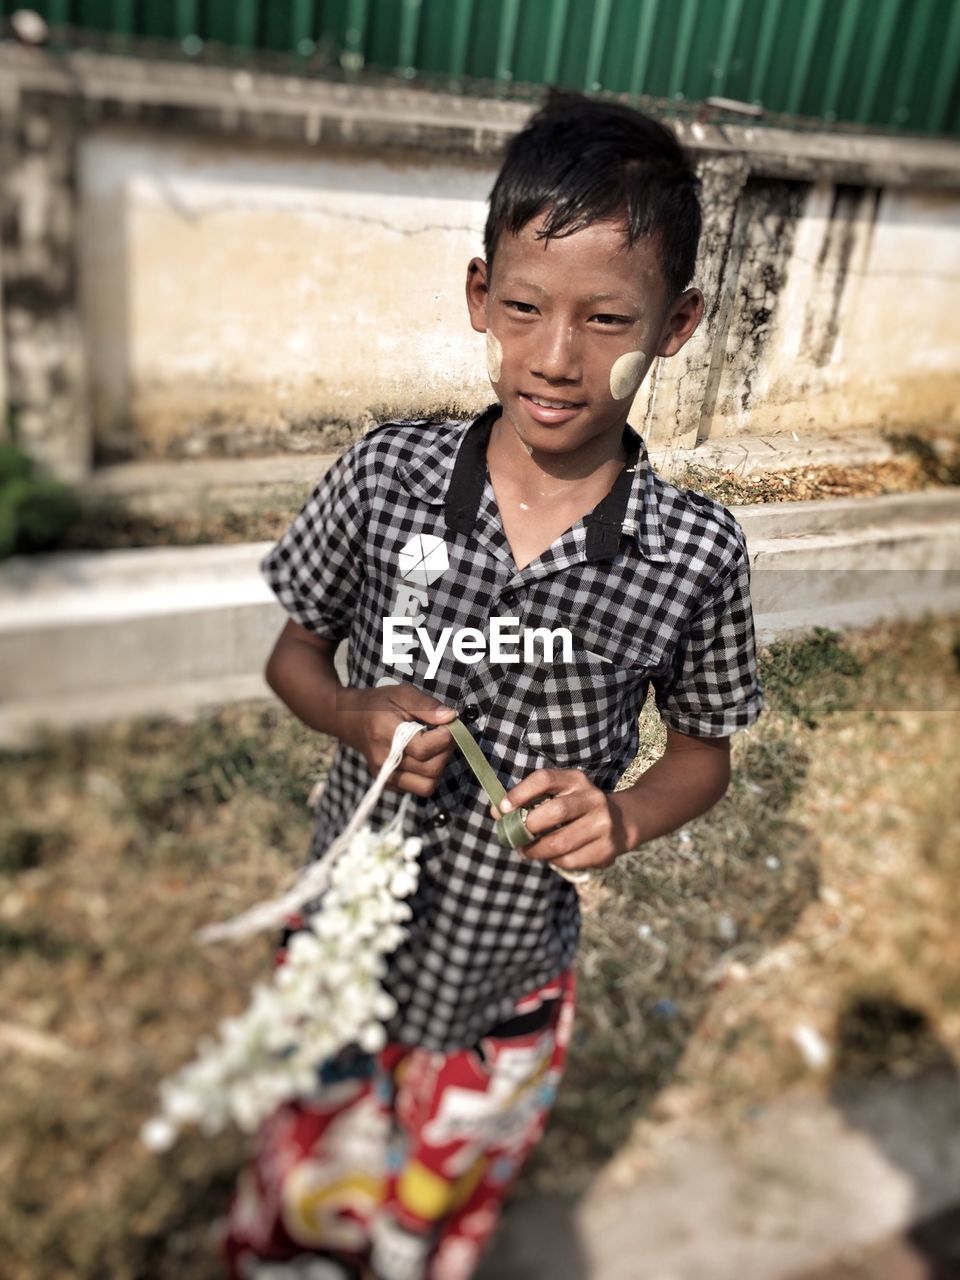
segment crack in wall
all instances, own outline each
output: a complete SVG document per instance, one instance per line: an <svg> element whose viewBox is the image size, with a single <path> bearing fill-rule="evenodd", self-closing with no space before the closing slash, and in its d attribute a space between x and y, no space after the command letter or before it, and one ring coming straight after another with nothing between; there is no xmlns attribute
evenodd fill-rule
<svg viewBox="0 0 960 1280"><path fill-rule="evenodd" d="M411 237L433 232L449 232L482 235L482 225L429 223L414 227L405 227L376 216L341 210L305 201L279 201L275 202L246 200L239 198L207 203L200 207L191 205L167 183L157 183L165 203L186 222L197 223L208 217L236 213L297 213L328 218L350 224L371 225L402 236Z"/></svg>

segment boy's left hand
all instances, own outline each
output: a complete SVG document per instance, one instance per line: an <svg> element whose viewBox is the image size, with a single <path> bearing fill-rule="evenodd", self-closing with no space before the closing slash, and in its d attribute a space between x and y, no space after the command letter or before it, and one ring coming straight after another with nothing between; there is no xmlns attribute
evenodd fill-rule
<svg viewBox="0 0 960 1280"><path fill-rule="evenodd" d="M527 808L543 797L549 797L530 811L524 825L539 839L517 851L527 857L546 860L568 870L609 867L616 858L634 847L627 828L626 815L616 793L608 793L597 788L580 770L540 769L526 776L506 794L503 810ZM502 817L502 811L490 806L490 812L496 818Z"/></svg>

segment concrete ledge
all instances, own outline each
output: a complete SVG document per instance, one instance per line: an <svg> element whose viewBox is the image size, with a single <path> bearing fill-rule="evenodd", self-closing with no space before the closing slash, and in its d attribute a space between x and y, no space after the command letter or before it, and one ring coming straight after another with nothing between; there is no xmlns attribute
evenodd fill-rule
<svg viewBox="0 0 960 1280"><path fill-rule="evenodd" d="M132 549L102 552L60 553L27 557L14 557L0 567L0 600L3 606L0 637L29 631L43 623L89 624L192 611L200 605L209 610L269 603L274 598L257 571L258 558L272 545L267 542L240 545Z"/></svg>
<svg viewBox="0 0 960 1280"><path fill-rule="evenodd" d="M117 500L133 513L162 517L194 516L211 511L251 512L281 507L294 513L339 455L330 453L287 453L274 456L184 461L142 461L116 464L100 468L83 484L83 492L94 500Z"/></svg>
<svg viewBox="0 0 960 1280"><path fill-rule="evenodd" d="M839 629L867 626L885 619L915 619L924 615L960 611L960 490L948 489L867 498L743 505L734 508L750 548L752 594L757 635L761 643L821 626Z"/></svg>
<svg viewBox="0 0 960 1280"><path fill-rule="evenodd" d="M489 156L526 122L534 104L399 85L385 77L377 83L343 82L261 71L79 51L63 55L6 44L0 46L0 77L11 92L63 95L83 101L86 119L111 116L132 123L166 113L166 120L224 133L336 143L394 145ZM960 186L960 144L952 139L840 126L815 129L710 121L674 120L680 140L693 151L714 155L743 154L752 172L769 176L955 189ZM676 105L637 98L637 103L656 114Z"/></svg>
<svg viewBox="0 0 960 1280"><path fill-rule="evenodd" d="M142 714L186 714L220 703L269 694L261 673L286 616L259 574L259 564L271 542L234 545L62 554L9 560L0 569L0 745L26 744L39 725L67 727ZM866 625L878 619L960 611L960 491L949 490L875 498L734 507L750 545L755 620L760 641L822 625L838 628Z"/></svg>
<svg viewBox="0 0 960 1280"><path fill-rule="evenodd" d="M943 488L910 493L778 503L743 504L731 507L746 535L752 555L762 539L804 539L823 533L859 531L866 541L877 532L903 530L908 537L917 526L931 529L941 524L954 524L960 517L960 488Z"/></svg>
<svg viewBox="0 0 960 1280"><path fill-rule="evenodd" d="M712 471L729 471L742 476L784 471L795 468L833 465L851 467L888 460L898 455L889 439L877 431L852 430L826 434L798 435L792 432L744 435L705 441L693 448L675 449L652 448L650 452L653 465L669 478L681 476L687 465Z"/></svg>
<svg viewBox="0 0 960 1280"><path fill-rule="evenodd" d="M141 685L125 689L82 692L51 697L41 693L4 706L0 711L0 748L24 748L37 742L43 733L77 729L154 715L187 723L221 706L242 702L275 701L275 696L260 674L243 676L219 676L215 678L173 684L161 690Z"/></svg>
<svg viewBox="0 0 960 1280"><path fill-rule="evenodd" d="M339 455L328 452L293 451L270 456L182 460L142 460L99 467L84 483L83 491L94 500L120 500L130 511L161 517L196 515L207 510L255 511L276 508L296 510ZM795 437L793 432L747 436L705 442L693 448L649 445L651 462L661 474L682 484L688 467L716 471L732 471L742 476L784 471L793 468L832 465L849 467L888 460L899 455L890 440L878 431L851 431ZM809 508L825 505L819 501L800 505ZM954 433L944 431L943 440L952 439ZM761 504L768 508L783 504Z"/></svg>

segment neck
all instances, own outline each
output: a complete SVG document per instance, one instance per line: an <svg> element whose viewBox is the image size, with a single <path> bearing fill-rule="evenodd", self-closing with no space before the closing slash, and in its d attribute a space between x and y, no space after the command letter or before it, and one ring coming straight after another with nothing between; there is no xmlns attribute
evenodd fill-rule
<svg viewBox="0 0 960 1280"><path fill-rule="evenodd" d="M502 413L492 425L488 450L507 472L522 483L536 489L537 496L545 499L567 496L582 488L583 482L604 473L604 479L621 469L628 456L621 434L614 438L606 436L593 439L575 453L556 454L531 448Z"/></svg>

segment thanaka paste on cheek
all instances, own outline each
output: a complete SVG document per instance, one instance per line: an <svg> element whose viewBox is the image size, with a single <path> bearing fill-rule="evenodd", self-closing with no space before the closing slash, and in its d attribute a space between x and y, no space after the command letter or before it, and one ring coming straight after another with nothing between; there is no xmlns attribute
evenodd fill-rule
<svg viewBox="0 0 960 1280"><path fill-rule="evenodd" d="M502 345L489 328L486 332L486 357L488 377L494 383L500 380L502 361Z"/></svg>
<svg viewBox="0 0 960 1280"><path fill-rule="evenodd" d="M633 396L641 384L646 363L646 354L642 351L626 352L615 360L610 371L610 386L611 396L617 400L622 400Z"/></svg>

